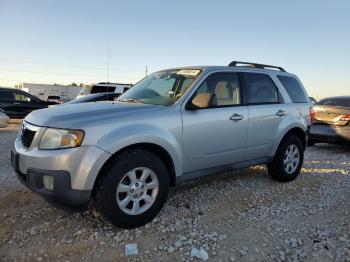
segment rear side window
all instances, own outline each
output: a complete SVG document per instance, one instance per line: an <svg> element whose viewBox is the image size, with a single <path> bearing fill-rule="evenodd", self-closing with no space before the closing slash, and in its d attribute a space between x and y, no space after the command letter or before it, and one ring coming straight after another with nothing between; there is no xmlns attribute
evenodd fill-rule
<svg viewBox="0 0 350 262"><path fill-rule="evenodd" d="M245 91L245 95L246 103L251 104L260 104L279 103L279 94L276 86L272 80L268 75L255 73L244 73L246 86Z"/></svg>
<svg viewBox="0 0 350 262"><path fill-rule="evenodd" d="M287 76L281 76L281 75L277 77L279 79L286 90L291 99L294 103L307 103L308 101L307 97L306 97L304 92L303 89L299 83L295 78Z"/></svg>

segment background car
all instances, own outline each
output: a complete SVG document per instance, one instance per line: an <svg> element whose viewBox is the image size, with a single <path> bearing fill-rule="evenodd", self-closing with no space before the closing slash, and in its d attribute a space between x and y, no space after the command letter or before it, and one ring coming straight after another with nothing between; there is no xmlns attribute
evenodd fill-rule
<svg viewBox="0 0 350 262"><path fill-rule="evenodd" d="M5 114L4 110L0 108L0 128L3 128L8 126L9 121L9 117Z"/></svg>
<svg viewBox="0 0 350 262"><path fill-rule="evenodd" d="M130 89L133 85L131 84L111 83L109 82L103 82L96 84L82 87L82 88L80 92L77 97L78 98L91 94L100 93L107 93L105 92L112 93L116 93L120 95Z"/></svg>
<svg viewBox="0 0 350 262"><path fill-rule="evenodd" d="M19 118L19 119L23 118L28 114L33 111L39 109L46 108L48 107L48 103L28 93L21 90L10 88L0 88L0 106L10 118Z"/></svg>
<svg viewBox="0 0 350 262"><path fill-rule="evenodd" d="M308 145L312 146L316 143L321 142L341 144L350 144L350 96L341 96L337 97L332 97L323 99L316 103L313 108L315 113L315 121L313 126L311 127L310 134L308 141Z"/></svg>
<svg viewBox="0 0 350 262"><path fill-rule="evenodd" d="M46 102L51 104L53 103L58 104L62 104L64 102L62 98L60 96L56 95L49 95L46 100Z"/></svg>
<svg viewBox="0 0 350 262"><path fill-rule="evenodd" d="M75 99L64 104L73 104L90 102L105 101L113 101L118 97L121 95L118 93L95 93L97 94L92 94Z"/></svg>

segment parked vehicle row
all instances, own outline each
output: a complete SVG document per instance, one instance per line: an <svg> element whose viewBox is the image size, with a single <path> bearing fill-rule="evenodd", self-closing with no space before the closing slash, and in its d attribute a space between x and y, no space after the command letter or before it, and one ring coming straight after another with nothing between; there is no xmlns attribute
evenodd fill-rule
<svg viewBox="0 0 350 262"><path fill-rule="evenodd" d="M117 102L70 104L32 112L25 119L15 142L15 148L11 155L11 161L20 181L27 187L45 197L70 206L86 207L92 198L100 212L118 226L127 228L140 226L152 220L158 213L166 201L169 187L186 180L211 174L258 164L267 164L268 170L273 179L284 182L291 181L297 177L302 166L306 140L313 118L310 100L298 77L286 72L283 68L253 63L233 62L228 66L211 66L168 69L151 74L119 97Z"/></svg>

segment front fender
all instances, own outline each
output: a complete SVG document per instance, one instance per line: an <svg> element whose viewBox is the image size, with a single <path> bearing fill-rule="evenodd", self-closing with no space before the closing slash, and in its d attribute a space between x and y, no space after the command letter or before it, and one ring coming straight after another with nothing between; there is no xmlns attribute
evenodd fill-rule
<svg viewBox="0 0 350 262"><path fill-rule="evenodd" d="M157 145L161 147L167 151L171 157L173 161L175 167L175 171L177 175L182 173L181 145L181 129L178 130L176 129L171 132L167 130L154 125L148 124L133 124L118 128L106 134L98 140L97 145L102 149L111 154L114 154L122 149L135 144L142 143L149 143Z"/></svg>

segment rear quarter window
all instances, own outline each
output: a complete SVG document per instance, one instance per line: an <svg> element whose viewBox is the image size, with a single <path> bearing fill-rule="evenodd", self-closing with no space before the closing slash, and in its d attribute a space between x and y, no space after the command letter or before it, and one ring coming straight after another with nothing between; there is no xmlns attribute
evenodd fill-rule
<svg viewBox="0 0 350 262"><path fill-rule="evenodd" d="M286 90L291 99L294 103L307 103L308 101L307 97L306 97L303 89L299 83L295 78L287 76L281 76L281 74L278 78Z"/></svg>

